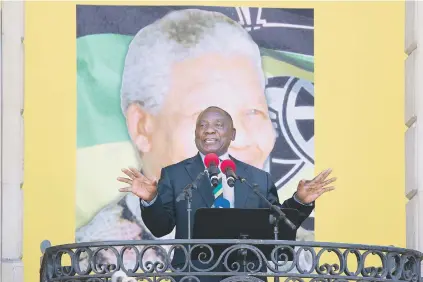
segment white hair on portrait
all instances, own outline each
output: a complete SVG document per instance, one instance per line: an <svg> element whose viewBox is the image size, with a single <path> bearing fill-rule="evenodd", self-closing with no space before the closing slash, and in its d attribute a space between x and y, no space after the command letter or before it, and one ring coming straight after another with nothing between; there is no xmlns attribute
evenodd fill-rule
<svg viewBox="0 0 423 282"><path fill-rule="evenodd" d="M121 105L124 116L128 106L132 103L138 103L151 113L156 114L163 102L165 96L169 89L171 67L173 63L181 61L187 58L194 58L206 53L211 52L227 55L240 54L250 57L253 63L257 67L264 92L265 80L262 68L259 48L245 29L239 24L221 13L194 9L184 9L186 10L173 11L151 24L140 30L131 41L126 57L122 79L121 94Z"/></svg>

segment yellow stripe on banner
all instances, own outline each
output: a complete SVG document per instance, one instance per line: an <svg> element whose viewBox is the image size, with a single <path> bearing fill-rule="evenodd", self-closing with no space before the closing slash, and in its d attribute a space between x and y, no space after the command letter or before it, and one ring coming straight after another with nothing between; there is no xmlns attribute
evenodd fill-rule
<svg viewBox="0 0 423 282"><path fill-rule="evenodd" d="M262 56L262 63L266 70L266 77L283 76L294 76L314 82L314 73L306 71L300 68L285 62L277 60L267 56Z"/></svg>
<svg viewBox="0 0 423 282"><path fill-rule="evenodd" d="M104 144L83 148L79 148L76 153L77 155L77 166L76 170L77 174L76 185L75 228L78 228L90 221L97 212L111 202L115 201L124 195L117 189L126 186L115 179L119 176L125 176L120 170L125 167L138 167L136 156L133 145L129 142L120 142L115 143ZM102 188L100 194L98 187ZM89 170L91 173L84 173Z"/></svg>

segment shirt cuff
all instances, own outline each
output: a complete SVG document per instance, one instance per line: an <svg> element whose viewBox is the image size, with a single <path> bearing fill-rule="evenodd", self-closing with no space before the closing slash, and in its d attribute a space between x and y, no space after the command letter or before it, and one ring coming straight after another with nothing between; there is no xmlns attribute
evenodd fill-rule
<svg viewBox="0 0 423 282"><path fill-rule="evenodd" d="M297 195L296 191L293 196L294 200L298 203L304 206L311 206L314 204L312 203L306 204L300 201L297 196Z"/></svg>
<svg viewBox="0 0 423 282"><path fill-rule="evenodd" d="M153 205L157 198L157 194L151 201L147 202L141 199L140 201L143 206L144 207L148 207L152 205Z"/></svg>

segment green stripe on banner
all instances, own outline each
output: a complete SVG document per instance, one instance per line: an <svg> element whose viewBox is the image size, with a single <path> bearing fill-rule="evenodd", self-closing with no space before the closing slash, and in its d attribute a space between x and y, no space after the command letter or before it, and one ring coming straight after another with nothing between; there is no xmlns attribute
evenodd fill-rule
<svg viewBox="0 0 423 282"><path fill-rule="evenodd" d="M126 128L126 123L120 107L120 96L121 76L128 47L133 37L119 34L98 34L77 38L77 148L83 148L103 144L128 141L129 137ZM285 75L294 76L314 81L314 58L309 56L266 49L260 49L263 57L263 65L266 75L271 76Z"/></svg>
<svg viewBox="0 0 423 282"><path fill-rule="evenodd" d="M310 72L314 72L314 57L312 56L305 55L294 53L268 49L262 48L260 50L262 56L267 56L280 61L290 64L294 66L302 69L305 71Z"/></svg>
<svg viewBox="0 0 423 282"><path fill-rule="evenodd" d="M77 148L92 146L99 144L118 142L129 140L128 134L126 130L126 123L121 111L120 104L120 98L121 76L124 64L125 56L132 36L117 35L109 34L104 34L100 35L91 35L77 39Z"/></svg>

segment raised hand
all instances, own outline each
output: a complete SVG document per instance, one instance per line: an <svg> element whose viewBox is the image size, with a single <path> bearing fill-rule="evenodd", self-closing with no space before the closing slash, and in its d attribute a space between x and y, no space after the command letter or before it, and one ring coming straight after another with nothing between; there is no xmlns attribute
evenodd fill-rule
<svg viewBox="0 0 423 282"><path fill-rule="evenodd" d="M118 177L117 180L121 182L129 184L130 186L118 189L121 192L130 192L137 196L143 200L148 202L152 200L156 197L157 193L157 179L152 180L148 178L142 174L134 168L125 169L125 168L121 170L130 178Z"/></svg>
<svg viewBox="0 0 423 282"><path fill-rule="evenodd" d="M298 185L297 189L297 193L296 195L301 202L305 204L309 204L313 202L324 193L334 190L336 188L333 186L326 186L336 181L336 177L326 180L329 175L332 171L330 168L322 172L311 181L307 180L301 180Z"/></svg>

